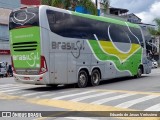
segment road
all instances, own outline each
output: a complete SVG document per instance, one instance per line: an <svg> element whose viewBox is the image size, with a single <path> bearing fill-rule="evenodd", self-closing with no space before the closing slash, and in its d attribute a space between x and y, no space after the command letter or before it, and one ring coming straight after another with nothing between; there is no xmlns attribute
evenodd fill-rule
<svg viewBox="0 0 160 120"><path fill-rule="evenodd" d="M97 112L100 111L160 111L160 68L157 69L153 69L151 74L147 75L143 75L142 78L137 79L129 78L123 78L110 80L101 82L100 86L93 87L81 88L75 88L72 86L60 86L57 88L48 87L41 85L36 85L22 84L14 82L13 78L0 78L0 111L50 111L52 112L42 113L46 116L54 116L52 117L46 117L41 118L39 115L36 119L46 119L44 120L52 119L61 120L65 119L70 120L94 120L105 119L109 120L126 119L134 119L133 116L129 117L104 117L111 113L103 112ZM160 117L154 117L150 120L160 120ZM147 117L143 117L143 119L150 119ZM58 115L62 117L54 117ZM70 115L70 118L65 116ZM76 112L74 111L83 111L81 112ZM59 111L54 113L53 111ZM85 111L91 111L89 112L83 112ZM102 115L103 117L98 117Z"/></svg>

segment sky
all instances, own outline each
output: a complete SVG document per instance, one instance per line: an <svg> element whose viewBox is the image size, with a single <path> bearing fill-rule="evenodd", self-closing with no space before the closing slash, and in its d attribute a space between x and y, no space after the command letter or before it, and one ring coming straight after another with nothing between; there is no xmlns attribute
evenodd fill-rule
<svg viewBox="0 0 160 120"><path fill-rule="evenodd" d="M154 24L154 18L158 18L156 17L160 18L160 0L110 0L110 5L111 7L124 8L129 10L129 13L133 13L135 14L140 18L141 18L143 23Z"/></svg>

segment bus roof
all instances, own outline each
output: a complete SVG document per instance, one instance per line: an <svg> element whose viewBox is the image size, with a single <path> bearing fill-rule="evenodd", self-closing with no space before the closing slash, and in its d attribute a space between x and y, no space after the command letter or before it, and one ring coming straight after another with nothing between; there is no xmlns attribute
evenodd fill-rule
<svg viewBox="0 0 160 120"><path fill-rule="evenodd" d="M21 8L13 10L13 12L18 10L23 9L34 7L39 7L42 11L48 9L57 11L66 13L81 17L87 18L100 21L111 23L120 25L132 27L136 28L140 28L141 27L137 24L131 23L121 19L110 17L110 15L104 16L106 17L102 16L98 16L87 14L85 14L77 12L67 10L55 7L44 5L40 5L38 6L33 6Z"/></svg>

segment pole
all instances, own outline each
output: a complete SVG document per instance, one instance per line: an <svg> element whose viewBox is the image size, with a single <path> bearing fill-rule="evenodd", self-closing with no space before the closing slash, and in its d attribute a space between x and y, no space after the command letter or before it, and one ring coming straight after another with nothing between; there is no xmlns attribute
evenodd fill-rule
<svg viewBox="0 0 160 120"><path fill-rule="evenodd" d="M97 0L95 1L96 5L96 9L98 5L98 4Z"/></svg>

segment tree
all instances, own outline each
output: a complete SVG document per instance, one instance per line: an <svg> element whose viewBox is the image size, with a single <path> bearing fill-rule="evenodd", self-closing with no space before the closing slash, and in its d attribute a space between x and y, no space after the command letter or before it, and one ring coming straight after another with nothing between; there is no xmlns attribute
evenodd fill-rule
<svg viewBox="0 0 160 120"><path fill-rule="evenodd" d="M150 28L149 27L149 31L152 35L156 36L160 36L160 18L155 18L154 20L157 26L156 29Z"/></svg>
<svg viewBox="0 0 160 120"><path fill-rule="evenodd" d="M160 40L160 18L155 18L154 20L157 26L156 29L150 28L149 27L149 32L154 36L159 36L159 42ZM160 67L160 44L159 46L159 58L158 63Z"/></svg>
<svg viewBox="0 0 160 120"><path fill-rule="evenodd" d="M110 1L111 0L100 0L100 2L103 8L102 8L104 13L110 14L109 13Z"/></svg>
<svg viewBox="0 0 160 120"><path fill-rule="evenodd" d="M95 15L97 15L97 9L94 3L90 0L42 0L41 2L42 4L52 6L61 8L69 10L71 10L75 11L76 6L82 6L88 11L92 14Z"/></svg>

